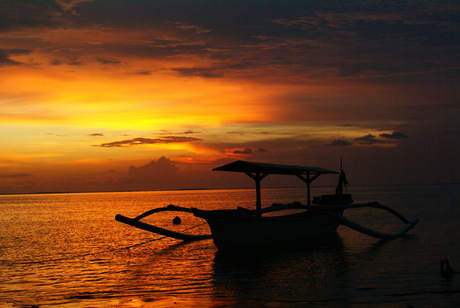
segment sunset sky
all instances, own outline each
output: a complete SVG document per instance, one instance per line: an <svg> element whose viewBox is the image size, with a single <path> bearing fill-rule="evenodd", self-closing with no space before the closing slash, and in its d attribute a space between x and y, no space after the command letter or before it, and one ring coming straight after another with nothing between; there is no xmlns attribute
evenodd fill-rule
<svg viewBox="0 0 460 308"><path fill-rule="evenodd" d="M212 168L237 160L313 166L339 171L341 155L351 185L418 184L460 182L460 124L459 77L460 1L337 1L211 0L207 1L147 0L40 1L0 0L0 193L139 190L184 188L251 187L252 181L244 175L209 172ZM336 177L325 176L318 184L336 183Z"/></svg>

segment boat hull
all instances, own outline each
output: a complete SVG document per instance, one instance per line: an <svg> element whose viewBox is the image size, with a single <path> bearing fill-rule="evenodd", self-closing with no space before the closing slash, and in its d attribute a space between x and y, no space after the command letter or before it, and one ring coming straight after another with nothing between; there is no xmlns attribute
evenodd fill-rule
<svg viewBox="0 0 460 308"><path fill-rule="evenodd" d="M339 225L339 223L328 215L320 214L313 214L306 212L306 213L274 217L246 217L232 214L226 217L209 215L203 215L203 217L208 223L211 230L213 240L216 246L220 250L226 250L251 247L288 241L305 239L306 240L328 234L335 233Z"/></svg>

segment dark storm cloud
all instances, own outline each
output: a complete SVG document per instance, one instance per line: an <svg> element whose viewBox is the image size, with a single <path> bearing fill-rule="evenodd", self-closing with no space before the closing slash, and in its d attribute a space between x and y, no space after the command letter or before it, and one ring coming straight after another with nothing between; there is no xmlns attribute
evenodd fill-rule
<svg viewBox="0 0 460 308"><path fill-rule="evenodd" d="M252 153L252 149L248 148L243 148L245 149L235 150L234 149L233 154L239 154L248 155Z"/></svg>
<svg viewBox="0 0 460 308"><path fill-rule="evenodd" d="M376 144L382 144L387 142L375 138L377 137L371 134L364 135L366 136L355 138L354 140L361 144L371 145Z"/></svg>
<svg viewBox="0 0 460 308"><path fill-rule="evenodd" d="M254 151L257 153L261 153L268 152L270 151L264 148L259 148Z"/></svg>
<svg viewBox="0 0 460 308"><path fill-rule="evenodd" d="M338 139L334 140L328 145L333 146L348 146L353 144L348 141L343 139Z"/></svg>
<svg viewBox="0 0 460 308"><path fill-rule="evenodd" d="M259 148L254 149L248 148L233 150L232 154L243 155L247 155L265 153L270 151L264 148L259 147Z"/></svg>
<svg viewBox="0 0 460 308"><path fill-rule="evenodd" d="M300 28L313 37L322 37L318 41L323 43L336 45L342 57L331 49L332 54L340 62L336 64L340 76L355 76L361 73L371 74L379 72L388 74L398 72L406 72L428 68L433 68L442 62L432 61L435 54L454 58L459 49L451 46L458 46L459 40L458 24L454 21L459 19L459 6L449 2L434 3L424 2L408 2L386 1L384 2L361 2L345 3L318 10L314 13L310 12L296 18L277 19L276 22L289 27ZM333 64L332 56L329 63ZM341 41L343 46L338 45Z"/></svg>
<svg viewBox="0 0 460 308"><path fill-rule="evenodd" d="M360 144L372 145L377 144L389 144L393 143L389 140L385 140L379 139L378 140L376 136L369 133L367 135L353 139L356 141ZM405 139L409 136L401 132L399 132L395 131L390 134L389 133L385 133L379 134L380 137L386 139L396 140Z"/></svg>
<svg viewBox="0 0 460 308"><path fill-rule="evenodd" d="M104 143L96 146L103 147L128 147L137 145L152 144L159 144L178 143L187 142L202 141L198 138L178 136L166 136L168 137L154 138L136 138L125 140L112 142L108 143Z"/></svg>
<svg viewBox="0 0 460 308"><path fill-rule="evenodd" d="M9 1L0 1L0 31L7 31L27 27L54 27L62 23L62 18L63 11L60 6L53 1L47 1L43 0L39 1L33 1L21 0Z"/></svg>
<svg viewBox="0 0 460 308"><path fill-rule="evenodd" d="M396 131L389 134L386 133L380 134L380 137L391 139L404 139L409 137L405 134L401 132L396 132Z"/></svg>
<svg viewBox="0 0 460 308"><path fill-rule="evenodd" d="M201 131L187 130L179 133L177 134L187 134L185 135L190 134L198 134L202 133Z"/></svg>
<svg viewBox="0 0 460 308"><path fill-rule="evenodd" d="M28 54L32 51L28 49L0 49L0 66L13 65L22 65L23 63L12 60L10 57L16 55L21 55Z"/></svg>
<svg viewBox="0 0 460 308"><path fill-rule="evenodd" d="M212 61L204 64L172 68L172 72L183 77L195 77L216 78L230 76L243 78L270 77L266 70L284 71L287 76L318 78L331 77L359 78L414 73L451 68L453 63L458 63L460 32L457 22L460 18L460 5L452 1L353 1L349 2L325 1L269 1L265 0L239 1L182 1L178 0L162 1L95 0L91 1L67 1L56 3L52 1L7 1L1 3L0 29L8 30L20 27L65 27L103 29L108 33L133 32L137 36L129 42L109 42L93 45L84 52L95 52L110 51L117 59L101 57L96 60L102 64L117 64L125 54L131 57L164 58L176 56L198 56Z"/></svg>
<svg viewBox="0 0 460 308"><path fill-rule="evenodd" d="M406 106L405 108L412 110L421 111L427 111L432 112L430 111L450 110L455 111L456 109L460 109L460 102L456 102L452 103L438 103L428 104L413 106Z"/></svg>
<svg viewBox="0 0 460 308"><path fill-rule="evenodd" d="M123 62L114 59L110 59L98 57L97 59L96 57L96 62L97 62L104 65L117 65Z"/></svg>
<svg viewBox="0 0 460 308"><path fill-rule="evenodd" d="M99 53L97 54L105 53L109 50L111 54L115 54L117 58L122 58L126 56L131 57L154 59L165 59L177 56L208 56L210 53L208 49L212 46L203 45L201 42L196 42L184 35L182 46L172 41L169 45L162 45L160 46L152 42L147 41L113 42L106 42L102 44L90 46L88 43L86 52ZM117 30L105 30L107 35L111 35L112 32ZM134 29L130 29L127 31L137 31ZM122 61L118 60L113 60L116 61Z"/></svg>
<svg viewBox="0 0 460 308"><path fill-rule="evenodd" d="M192 77L196 76L204 78L230 77L236 73L237 75L241 72L247 72L251 70L255 70L264 66L260 62L253 60L244 59L241 61L238 59L234 59L233 62L227 63L215 63L210 65L206 67L192 67L188 68L180 67L171 69L172 71L177 72L179 76L186 77Z"/></svg>
<svg viewBox="0 0 460 308"><path fill-rule="evenodd" d="M69 57L65 57L61 59L57 59L57 58L50 61L49 64L55 66L66 64L66 65L75 66L81 66L85 63L84 62L80 60L78 56L73 56Z"/></svg>
<svg viewBox="0 0 460 308"><path fill-rule="evenodd" d="M196 76L206 78L213 78L224 77L224 73L218 68L206 67L195 67L191 68L174 68L171 70L177 72L179 76L187 77L191 77Z"/></svg>

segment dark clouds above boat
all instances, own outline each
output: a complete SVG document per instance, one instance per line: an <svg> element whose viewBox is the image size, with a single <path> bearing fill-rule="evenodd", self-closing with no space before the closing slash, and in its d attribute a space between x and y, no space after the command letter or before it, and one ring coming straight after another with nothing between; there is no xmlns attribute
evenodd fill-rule
<svg viewBox="0 0 460 308"><path fill-rule="evenodd" d="M61 18L63 15L62 7L54 1L33 1L20 0L16 1L0 1L0 31L9 31L27 27L29 28L40 27L55 27L63 24L63 20Z"/></svg>
<svg viewBox="0 0 460 308"><path fill-rule="evenodd" d="M109 50L113 55L158 58L181 56L195 56L205 58L209 61L203 64L172 68L172 72L184 77L197 76L211 78L230 76L241 78L268 75L261 72L282 68L294 76L307 78L342 77L365 78L398 74L415 74L429 71L458 69L458 54L460 9L457 3L450 1L388 1L382 2L290 1L143 1L112 0L108 1L64 1L56 3L49 1L15 1L2 3L5 10L0 28L6 31L19 27L42 28L88 28L101 34L101 38L125 32L134 33L131 37L127 35L125 41L87 42L85 53L94 53L94 60L102 64L118 64L122 59L97 57L98 53ZM14 4L15 10L7 9Z"/></svg>

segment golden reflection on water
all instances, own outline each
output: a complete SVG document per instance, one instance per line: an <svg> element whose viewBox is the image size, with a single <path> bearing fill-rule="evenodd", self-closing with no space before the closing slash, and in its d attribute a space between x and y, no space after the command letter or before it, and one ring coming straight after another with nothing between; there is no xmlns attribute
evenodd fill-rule
<svg viewBox="0 0 460 308"><path fill-rule="evenodd" d="M418 225L409 236L389 242L381 242L340 227L338 236L308 245L304 243L291 243L272 249L268 248L225 255L217 251L211 239L187 244L136 229L116 222L113 217L119 213L133 217L152 208L171 204L201 208L228 208L228 200L234 200L238 207L253 198L253 190L229 191L111 193L13 196L0 196L0 230L1 276L0 307L19 307L27 305L70 307L169 307L260 306L277 307L285 305L360 305L366 302L401 307L417 297L416 292L428 292L442 288L453 291L460 289L456 281L440 286L437 271L440 258L451 257L454 268L456 255L460 261L460 253L455 245L442 245L454 240L437 235ZM171 224L175 214L162 213L149 218L157 225L196 234L209 233L208 227L192 215L180 213L183 223L178 226ZM442 214L438 209L435 215L425 215L421 220L435 226L447 226L450 233L459 231L450 223L459 207L451 207ZM368 223L380 230L398 228L400 223L395 224L383 216L373 217L357 212L350 216L364 224ZM273 190L271 200L280 202L281 191ZM452 294L453 301L458 303L458 296ZM292 190L289 197L297 199ZM302 198L303 188L298 199Z"/></svg>

